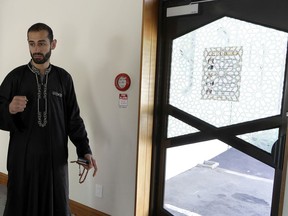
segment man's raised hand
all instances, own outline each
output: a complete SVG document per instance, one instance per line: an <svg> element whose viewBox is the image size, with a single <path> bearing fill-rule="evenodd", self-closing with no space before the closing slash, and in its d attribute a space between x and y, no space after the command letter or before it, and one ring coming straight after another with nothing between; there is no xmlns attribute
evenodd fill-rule
<svg viewBox="0 0 288 216"><path fill-rule="evenodd" d="M14 96L10 104L9 105L9 111L11 114L15 114L19 112L23 112L26 107L28 101L26 96Z"/></svg>

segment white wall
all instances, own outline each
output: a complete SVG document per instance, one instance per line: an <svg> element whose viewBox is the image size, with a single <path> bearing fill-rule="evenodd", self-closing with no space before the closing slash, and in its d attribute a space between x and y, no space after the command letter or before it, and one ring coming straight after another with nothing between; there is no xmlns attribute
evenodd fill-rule
<svg viewBox="0 0 288 216"><path fill-rule="evenodd" d="M33 24L37 22L45 22L53 28L55 37L58 41L56 49L52 53L51 62L68 70L74 79L78 100L83 118L86 123L92 149L97 159L99 170L96 177L92 178L91 173L83 185L78 184L78 166L70 165L70 198L96 209L115 216L124 216L134 215L135 183L137 136L140 63L141 33L142 23L142 0L101 1L89 0L80 1L68 0L53 0L49 1L37 0L2 0L0 4L0 83L8 72L19 65L25 64L30 60L26 38L26 31ZM129 73L132 83L128 92L128 108L118 108L118 101L119 93L114 86L114 79L117 74L122 72ZM1 130L0 135L0 172L6 173L6 158L9 135ZM103 198L95 197L95 184L103 185ZM70 142L70 160L76 159L75 147Z"/></svg>

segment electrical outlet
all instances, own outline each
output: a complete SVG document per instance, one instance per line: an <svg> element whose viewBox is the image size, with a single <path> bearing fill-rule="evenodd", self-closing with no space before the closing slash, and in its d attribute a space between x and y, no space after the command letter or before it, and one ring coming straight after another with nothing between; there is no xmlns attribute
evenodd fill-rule
<svg viewBox="0 0 288 216"><path fill-rule="evenodd" d="M102 198L103 194L103 186L98 184L96 184L95 187L95 196L101 198Z"/></svg>

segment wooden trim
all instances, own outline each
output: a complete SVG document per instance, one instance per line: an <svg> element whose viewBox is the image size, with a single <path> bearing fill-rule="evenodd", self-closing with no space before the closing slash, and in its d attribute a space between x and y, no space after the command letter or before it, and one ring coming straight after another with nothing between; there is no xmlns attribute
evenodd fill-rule
<svg viewBox="0 0 288 216"><path fill-rule="evenodd" d="M156 71L156 60L157 38L158 10L158 0L144 0L143 10L142 37L141 75L140 84L139 118L138 133L137 165L136 181L135 216L149 215L150 186L152 155L152 139L153 121L154 99L154 95Z"/></svg>
<svg viewBox="0 0 288 216"><path fill-rule="evenodd" d="M1 172L0 173L0 184L3 185L7 185L8 179L8 175Z"/></svg>
<svg viewBox="0 0 288 216"><path fill-rule="evenodd" d="M94 209L77 202L72 200L70 200L70 205L71 211L73 215L74 216L109 216L109 215ZM8 177L8 175L0 172L0 184L5 185L7 185Z"/></svg>
<svg viewBox="0 0 288 216"><path fill-rule="evenodd" d="M71 200L70 201L70 206L72 214L76 216L105 216L109 216L109 215L102 212L101 212L89 207L75 201Z"/></svg>

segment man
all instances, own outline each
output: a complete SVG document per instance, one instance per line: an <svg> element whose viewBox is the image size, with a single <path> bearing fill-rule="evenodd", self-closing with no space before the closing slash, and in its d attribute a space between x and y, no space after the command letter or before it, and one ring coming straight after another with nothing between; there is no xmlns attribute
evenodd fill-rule
<svg viewBox="0 0 288 216"><path fill-rule="evenodd" d="M53 37L53 30L44 23L38 23L31 26L28 30L27 35L30 53L32 58L30 62L11 71L6 77L0 87L0 129L10 131L10 138L7 162L8 178L8 184L7 199L4 216L66 216L71 214L69 210L67 161L68 155L68 136L76 147L78 157L87 159L90 164L83 167L88 170L94 167L94 177L98 168L90 148L86 130L78 107L72 79L69 73L59 67L50 64L51 51L55 49L57 41Z"/></svg>

